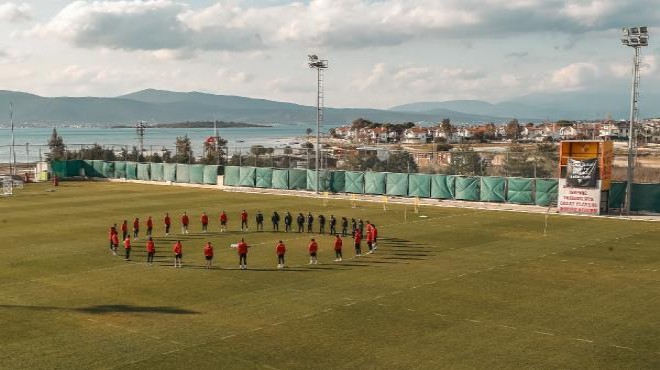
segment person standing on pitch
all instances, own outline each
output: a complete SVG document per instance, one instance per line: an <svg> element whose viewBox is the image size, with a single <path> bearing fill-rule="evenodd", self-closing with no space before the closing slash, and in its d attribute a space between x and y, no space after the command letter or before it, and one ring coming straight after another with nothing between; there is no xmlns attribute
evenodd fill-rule
<svg viewBox="0 0 660 370"><path fill-rule="evenodd" d="M119 240L117 231L113 228L113 232L114 231L111 235L111 241L112 251L113 255L117 255Z"/></svg>
<svg viewBox="0 0 660 370"><path fill-rule="evenodd" d="M274 210L272 217L271 215L271 219L273 227L273 231L279 231L279 225L280 217L276 210L275 212Z"/></svg>
<svg viewBox="0 0 660 370"><path fill-rule="evenodd" d="M126 237L123 242L124 243L125 255L125 261L130 261L130 259L131 245L130 238L127 234Z"/></svg>
<svg viewBox="0 0 660 370"><path fill-rule="evenodd" d="M352 230L351 234L354 236L357 229L357 224L355 219L353 218L351 218Z"/></svg>
<svg viewBox="0 0 660 370"><path fill-rule="evenodd" d="M188 234L189 217L187 215L184 211L181 217L181 233L184 234Z"/></svg>
<svg viewBox="0 0 660 370"><path fill-rule="evenodd" d="M239 265L240 269L244 270L247 269L247 255L249 246L245 243L243 237L240 242L237 245L237 252L239 255Z"/></svg>
<svg viewBox="0 0 660 370"><path fill-rule="evenodd" d="M113 226L111 226L108 232L108 236L109 248L112 253L113 250L113 235L117 234L116 228Z"/></svg>
<svg viewBox="0 0 660 370"><path fill-rule="evenodd" d="M150 237L147 242L146 244L147 258L147 262L149 265L153 265L154 256L156 251L155 246L155 244L152 238Z"/></svg>
<svg viewBox="0 0 660 370"><path fill-rule="evenodd" d="M123 222L121 226L122 236L122 240L126 239L126 238L128 235L128 229L127 220L123 220Z"/></svg>
<svg viewBox="0 0 660 370"><path fill-rule="evenodd" d="M317 264L318 262L317 258L318 246L318 245L313 237L308 245L308 249L310 258L310 260L309 264Z"/></svg>
<svg viewBox="0 0 660 370"><path fill-rule="evenodd" d="M177 240L173 247L173 251L175 256L174 263L174 267L177 268L181 268L182 266L182 245L180 240Z"/></svg>
<svg viewBox="0 0 660 370"><path fill-rule="evenodd" d="M325 225L326 221L325 216L321 214L321 215L318 216L319 226L319 232L320 234L324 234L325 232Z"/></svg>
<svg viewBox="0 0 660 370"><path fill-rule="evenodd" d="M220 230L221 232L225 232L227 231L227 227L228 217L224 210L222 211L220 215Z"/></svg>
<svg viewBox="0 0 660 370"><path fill-rule="evenodd" d="M373 242L373 250L375 251L377 248L377 238L378 232L376 226L372 222L371 226Z"/></svg>
<svg viewBox="0 0 660 370"><path fill-rule="evenodd" d="M140 227L139 218L136 217L133 223L133 239L137 240L139 235L139 231Z"/></svg>
<svg viewBox="0 0 660 370"><path fill-rule="evenodd" d="M366 240L368 248L368 250L367 254L372 254L373 252L373 236L371 227L367 224L366 236Z"/></svg>
<svg viewBox="0 0 660 370"><path fill-rule="evenodd" d="M263 227L264 217L261 211L259 210L256 215L255 219L256 223L257 231L263 231Z"/></svg>
<svg viewBox="0 0 660 370"><path fill-rule="evenodd" d="M164 220L165 231L166 235L169 235L171 224L171 220L169 214L170 213L166 213Z"/></svg>
<svg viewBox="0 0 660 370"><path fill-rule="evenodd" d="M276 245L276 252L278 259L278 265L277 267L281 269L284 268L285 264L285 259L286 247L282 241L281 239Z"/></svg>
<svg viewBox="0 0 660 370"><path fill-rule="evenodd" d="M348 221L346 217L342 217L342 236L345 237L348 235L348 231L347 233L348 227Z"/></svg>
<svg viewBox="0 0 660 370"><path fill-rule="evenodd" d="M334 249L336 257L335 262L339 262L342 261L342 248L343 242L339 234L336 234L336 237L334 243Z"/></svg>
<svg viewBox="0 0 660 370"><path fill-rule="evenodd" d="M241 231L248 231L248 213L245 211L247 210L243 210L241 214Z"/></svg>
<svg viewBox="0 0 660 370"><path fill-rule="evenodd" d="M213 252L213 248L210 241L207 241L207 242L204 248L204 254L206 262L205 268L210 270L212 266L212 262L214 254Z"/></svg>
<svg viewBox="0 0 660 370"><path fill-rule="evenodd" d="M146 234L147 238L148 237L152 236L153 228L153 221L151 216L149 216L146 222L147 229Z"/></svg>
<svg viewBox="0 0 660 370"><path fill-rule="evenodd" d="M354 233L354 239L355 255L356 257L360 257L361 255L361 244L362 236L359 229L356 229Z"/></svg>
<svg viewBox="0 0 660 370"><path fill-rule="evenodd" d="M298 217L297 218L298 232L301 233L304 231L304 226L305 218L302 213L299 213Z"/></svg>
<svg viewBox="0 0 660 370"><path fill-rule="evenodd" d="M330 225L330 235L334 235L337 234L336 229L337 220L336 219L334 216L335 215L331 215L329 223Z"/></svg>
<svg viewBox="0 0 660 370"><path fill-rule="evenodd" d="M291 232L292 230L292 218L291 214L287 211L285 216L284 218L285 228L285 232Z"/></svg>
<svg viewBox="0 0 660 370"><path fill-rule="evenodd" d="M202 226L202 232L206 233L207 231L208 233L208 223L209 221L208 216L204 211L203 213L200 218L200 219Z"/></svg>
<svg viewBox="0 0 660 370"><path fill-rule="evenodd" d="M364 221L363 223L362 219L358 219L358 223L357 227L359 230L361 235L364 235Z"/></svg>
<svg viewBox="0 0 660 370"><path fill-rule="evenodd" d="M314 218L310 211L309 213L308 211L307 220L307 231L308 233L312 233L313 231L313 224Z"/></svg>

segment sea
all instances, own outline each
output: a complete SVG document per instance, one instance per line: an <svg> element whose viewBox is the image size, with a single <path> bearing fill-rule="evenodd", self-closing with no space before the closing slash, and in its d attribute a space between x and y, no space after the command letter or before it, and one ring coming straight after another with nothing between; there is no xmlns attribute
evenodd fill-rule
<svg viewBox="0 0 660 370"><path fill-rule="evenodd" d="M230 154L249 151L250 146L261 145L274 148L295 147L306 140L306 128L316 128L311 125L290 125L278 124L271 127L225 128L218 128L218 135L229 142L226 146ZM135 128L85 127L56 127L57 131L70 150L78 150L82 147L97 144L119 151L124 147L130 151L134 145L139 148L138 136ZM144 138L144 149L149 152L160 151L164 148L174 151L176 138L187 136L191 142L194 156L201 156L204 140L215 135L213 128L146 128ZM14 128L14 139L17 161L22 162L27 159L31 162L37 160L39 155L48 152L47 143L52 133L53 127L46 127L40 128L30 127L28 128ZM11 144L11 129L3 126L0 130L0 162L4 162L5 156L9 156L9 148ZM330 127L324 127L323 131L327 132Z"/></svg>

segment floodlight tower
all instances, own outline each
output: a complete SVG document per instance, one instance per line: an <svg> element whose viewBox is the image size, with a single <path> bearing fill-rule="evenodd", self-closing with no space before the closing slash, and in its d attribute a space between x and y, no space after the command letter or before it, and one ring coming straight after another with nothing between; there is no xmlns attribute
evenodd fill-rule
<svg viewBox="0 0 660 370"><path fill-rule="evenodd" d="M309 61L308 65L312 69L317 69L317 95L316 122L317 126L316 135L316 164L315 168L316 176L316 193L319 194L319 176L320 154L320 128L323 118L323 70L328 68L328 60L321 59L316 55L308 55Z"/></svg>
<svg viewBox="0 0 660 370"><path fill-rule="evenodd" d="M145 132L146 128L145 121L140 121L136 126L136 130L139 142L140 150L140 154L144 155L144 140Z"/></svg>
<svg viewBox="0 0 660 370"><path fill-rule="evenodd" d="M629 130L628 155L627 182L625 202L625 210L626 214L630 214L632 184L634 176L634 147L635 143L634 126L635 120L638 115L639 83L640 82L639 69L641 61L640 52L640 48L648 45L649 38L648 29L645 25L640 27L635 27L623 28L623 32L621 40L622 44L634 48L631 101Z"/></svg>

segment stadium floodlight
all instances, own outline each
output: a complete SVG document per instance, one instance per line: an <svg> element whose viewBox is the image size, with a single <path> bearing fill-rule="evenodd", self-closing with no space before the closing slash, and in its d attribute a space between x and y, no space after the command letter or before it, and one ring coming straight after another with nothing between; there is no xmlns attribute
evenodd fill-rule
<svg viewBox="0 0 660 370"><path fill-rule="evenodd" d="M632 83L631 102L629 126L628 139L628 154L627 181L625 203L625 213L630 215L631 196L632 184L634 177L634 143L635 139L634 130L634 124L638 114L637 104L639 99L639 81L640 79L639 70L641 62L640 52L640 48L649 44L649 40L648 27L647 26L635 27L623 28L621 41L624 46L628 46L634 48Z"/></svg>
<svg viewBox="0 0 660 370"><path fill-rule="evenodd" d="M316 193L319 194L319 184L320 186L319 177L320 155L320 128L323 117L323 70L328 68L328 60L320 59L317 55L308 55L309 61L309 68L317 70L317 91L316 124L317 127L316 132L316 156L315 160L316 162L315 170L316 176Z"/></svg>

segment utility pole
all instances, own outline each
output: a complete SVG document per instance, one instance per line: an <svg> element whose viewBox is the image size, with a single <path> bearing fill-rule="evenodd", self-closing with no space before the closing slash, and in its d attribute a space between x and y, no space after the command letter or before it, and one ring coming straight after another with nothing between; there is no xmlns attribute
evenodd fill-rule
<svg viewBox="0 0 660 370"><path fill-rule="evenodd" d="M316 174L316 193L319 194L320 184L319 177L320 155L320 128L323 117L323 70L328 68L328 61L321 59L315 55L309 55L309 67L317 70L317 95L316 118L316 162L315 170Z"/></svg>

